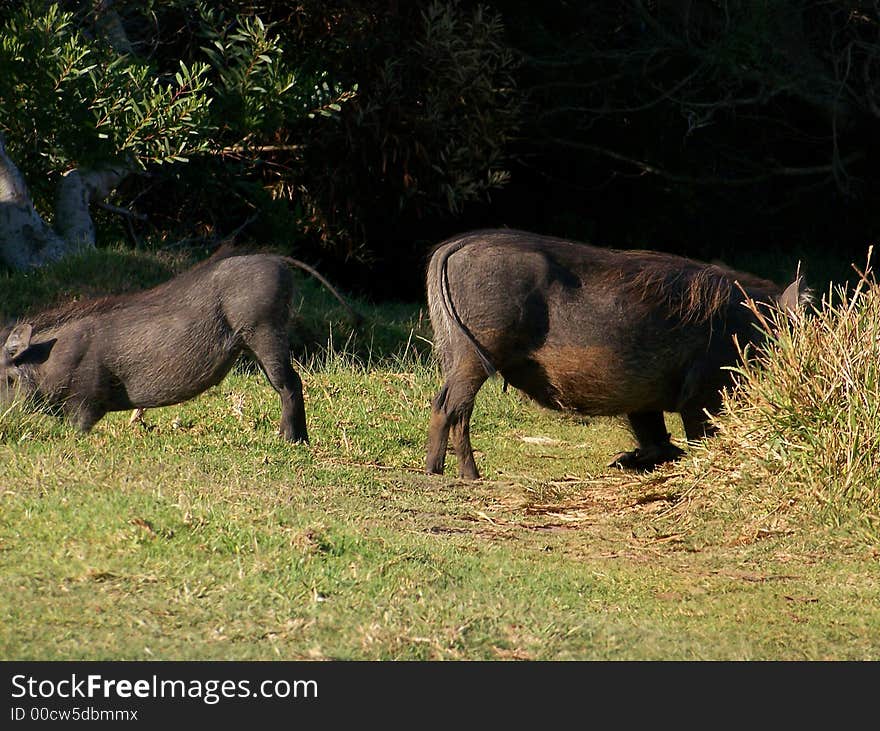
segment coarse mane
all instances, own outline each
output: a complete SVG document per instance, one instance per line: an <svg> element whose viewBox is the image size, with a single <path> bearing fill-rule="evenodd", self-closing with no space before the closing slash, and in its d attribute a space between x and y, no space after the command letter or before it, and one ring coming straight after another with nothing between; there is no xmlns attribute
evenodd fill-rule
<svg viewBox="0 0 880 731"><path fill-rule="evenodd" d="M105 313L131 302L144 292L135 292L133 293L107 296L85 300L76 300L68 302L48 310L41 311L31 315L19 318L19 322L25 322L31 325L36 332L96 314Z"/></svg>
<svg viewBox="0 0 880 731"><path fill-rule="evenodd" d="M624 252L629 263L625 271L621 272L621 286L625 287L641 301L656 305L661 305L684 323L694 324L708 321L728 308L732 296L736 296L740 286L751 297L764 301L775 300L781 293L781 288L773 282L717 264L709 264L679 256L647 251Z"/></svg>

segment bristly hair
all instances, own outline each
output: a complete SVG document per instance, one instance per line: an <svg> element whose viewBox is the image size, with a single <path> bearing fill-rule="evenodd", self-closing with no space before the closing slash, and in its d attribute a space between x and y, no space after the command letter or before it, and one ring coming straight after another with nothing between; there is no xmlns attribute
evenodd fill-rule
<svg viewBox="0 0 880 731"><path fill-rule="evenodd" d="M755 297L769 299L775 298L781 291L780 287L771 281L714 264L708 264L676 256L672 257L657 252L635 251L629 253L628 262L631 266L621 273L622 278L620 284L628 289L642 301L663 306L684 324L696 324L708 321L728 307L736 283L754 292Z"/></svg>
<svg viewBox="0 0 880 731"><path fill-rule="evenodd" d="M92 315L110 311L115 307L125 302L130 302L132 296L139 293L114 295L80 301L76 300L58 306L54 308L20 318L18 322L26 322L32 326L35 333L39 331Z"/></svg>
<svg viewBox="0 0 880 731"><path fill-rule="evenodd" d="M68 322L97 314L105 313L137 301L144 302L154 301L161 298L166 287L172 281L180 282L182 278L187 278L219 260L250 253L226 242L210 256L178 275L149 289L82 300L74 300L49 309L18 318L18 322L26 322L32 325L34 332L61 325Z"/></svg>

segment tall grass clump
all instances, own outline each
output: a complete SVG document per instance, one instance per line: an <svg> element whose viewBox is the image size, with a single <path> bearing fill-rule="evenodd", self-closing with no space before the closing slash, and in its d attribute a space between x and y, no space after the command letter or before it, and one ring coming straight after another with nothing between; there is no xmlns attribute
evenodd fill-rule
<svg viewBox="0 0 880 731"><path fill-rule="evenodd" d="M775 515L794 507L810 522L847 528L880 537L880 288L869 266L855 286L834 285L810 311L798 314L778 312L760 319L768 335L767 347L749 356L738 370L736 386L726 394L723 412L715 421L720 433L696 451L690 470L714 477L703 482L730 490L741 510L751 503L756 514Z"/></svg>
<svg viewBox="0 0 880 731"><path fill-rule="evenodd" d="M14 445L29 441L35 441L59 436L67 431L64 425L60 422L37 412L33 404L27 399L22 398L12 399L0 398L0 445Z"/></svg>

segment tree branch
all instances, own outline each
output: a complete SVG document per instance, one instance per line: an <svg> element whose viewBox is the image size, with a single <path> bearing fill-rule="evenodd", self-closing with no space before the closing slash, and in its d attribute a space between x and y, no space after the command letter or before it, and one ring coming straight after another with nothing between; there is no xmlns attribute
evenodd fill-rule
<svg viewBox="0 0 880 731"><path fill-rule="evenodd" d="M95 228L89 209L90 204L101 201L107 197L129 173L127 169L119 167L111 167L101 170L71 170L63 176L59 182L56 193L56 216L55 229L62 238L74 247L84 246L93 248L95 241Z"/></svg>
<svg viewBox="0 0 880 731"><path fill-rule="evenodd" d="M128 209L115 206L102 201L98 201L95 205L101 209L119 216L144 222L148 221L148 215L136 213Z"/></svg>
<svg viewBox="0 0 880 731"><path fill-rule="evenodd" d="M834 174L837 164L848 164L864 157L866 152L857 151L831 164L824 165L797 167L783 166L771 168L758 175L735 178L709 177L696 177L677 174L647 162L630 157L600 146L552 137L551 142L568 147L593 152L634 166L646 173L656 175L675 182L697 185L742 186L764 181L777 176L804 176L824 174Z"/></svg>
<svg viewBox="0 0 880 731"><path fill-rule="evenodd" d="M270 145L264 145L250 146L245 144L223 147L219 152L222 155L230 155L246 153L286 152L291 152L304 149L306 145L298 144Z"/></svg>

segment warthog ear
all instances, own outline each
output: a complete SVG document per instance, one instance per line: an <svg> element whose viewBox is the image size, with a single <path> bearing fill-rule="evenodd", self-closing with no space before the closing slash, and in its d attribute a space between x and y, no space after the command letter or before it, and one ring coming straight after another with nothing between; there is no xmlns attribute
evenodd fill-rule
<svg viewBox="0 0 880 731"><path fill-rule="evenodd" d="M787 286L778 300L778 304L779 308L790 313L797 313L802 310L801 291L801 278L797 277L791 284Z"/></svg>
<svg viewBox="0 0 880 731"><path fill-rule="evenodd" d="M13 359L17 358L29 348L33 329L30 324L25 323L15 326L10 333L3 347L8 358Z"/></svg>

